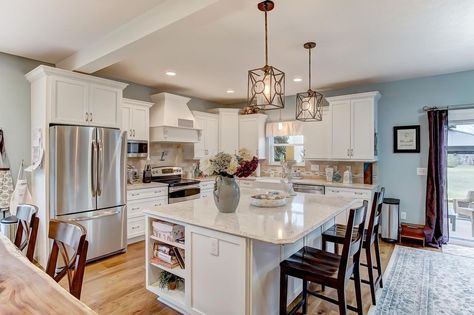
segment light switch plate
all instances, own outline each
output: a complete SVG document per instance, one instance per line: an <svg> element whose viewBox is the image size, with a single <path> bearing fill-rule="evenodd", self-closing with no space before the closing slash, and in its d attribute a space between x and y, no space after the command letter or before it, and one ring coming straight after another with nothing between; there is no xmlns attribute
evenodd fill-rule
<svg viewBox="0 0 474 315"><path fill-rule="evenodd" d="M218 256L219 254L219 246L218 239L211 239L211 249L210 253L215 256Z"/></svg>
<svg viewBox="0 0 474 315"><path fill-rule="evenodd" d="M406 218L406 212L401 212L400 215L400 219L405 220Z"/></svg>
<svg viewBox="0 0 474 315"><path fill-rule="evenodd" d="M420 176L426 176L427 174L427 168L417 168L417 175Z"/></svg>

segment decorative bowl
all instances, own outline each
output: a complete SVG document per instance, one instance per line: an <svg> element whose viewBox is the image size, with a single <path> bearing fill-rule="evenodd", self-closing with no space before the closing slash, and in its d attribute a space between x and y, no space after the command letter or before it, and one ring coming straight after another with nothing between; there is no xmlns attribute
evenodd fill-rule
<svg viewBox="0 0 474 315"><path fill-rule="evenodd" d="M278 207L283 206L287 204L287 195L281 192L266 192L268 193L263 193L251 196L251 205L258 207Z"/></svg>

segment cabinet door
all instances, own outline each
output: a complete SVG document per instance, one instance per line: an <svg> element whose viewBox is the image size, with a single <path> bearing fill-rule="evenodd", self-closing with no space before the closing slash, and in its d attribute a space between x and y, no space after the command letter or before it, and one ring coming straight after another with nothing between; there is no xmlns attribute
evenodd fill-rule
<svg viewBox="0 0 474 315"><path fill-rule="evenodd" d="M205 157L205 140L207 136L206 121L207 120L203 117L199 116L195 116L195 127L201 129L201 134L200 141L196 143L194 143L194 157L195 159L199 159Z"/></svg>
<svg viewBox="0 0 474 315"><path fill-rule="evenodd" d="M248 150L254 155L259 156L259 142L258 123L257 119L249 118L245 117L241 117L239 123L239 148Z"/></svg>
<svg viewBox="0 0 474 315"><path fill-rule="evenodd" d="M91 84L90 87L90 94L89 111L92 115L90 124L95 126L112 127L119 127L120 122L119 118L120 114L121 100L122 98L120 90L99 85Z"/></svg>
<svg viewBox="0 0 474 315"><path fill-rule="evenodd" d="M125 105L123 105L121 109L122 115L121 122L122 120L121 126L121 130L127 132L128 138L129 139L133 139L133 133L131 130L131 124L132 110L131 106Z"/></svg>
<svg viewBox="0 0 474 315"><path fill-rule="evenodd" d="M303 124L304 141L305 153L305 158L310 159L326 159L331 158L332 150L332 115L331 107L329 106L323 108L323 112L322 121L308 122Z"/></svg>
<svg viewBox="0 0 474 315"><path fill-rule="evenodd" d="M55 123L84 125L88 124L86 114L88 111L88 84L82 81L65 78L52 78L52 105L51 122Z"/></svg>
<svg viewBox="0 0 474 315"><path fill-rule="evenodd" d="M349 209L346 209L346 210L335 217L335 223L338 224L346 225L347 224L348 214ZM325 195L329 196L338 197L346 197L348 196L344 196L340 190L335 188L327 187L325 189Z"/></svg>
<svg viewBox="0 0 474 315"><path fill-rule="evenodd" d="M132 109L132 114L131 127L133 134L133 140L139 140L148 141L149 126L148 122L149 118L148 108L140 106L133 106Z"/></svg>
<svg viewBox="0 0 474 315"><path fill-rule="evenodd" d="M352 137L351 142L352 154L351 159L370 160L375 158L374 151L375 126L374 125L374 102L372 98L367 99L357 99L351 101L351 111L352 118L351 131Z"/></svg>
<svg viewBox="0 0 474 315"><path fill-rule="evenodd" d="M329 105L332 107L332 157L340 159L350 159L349 150L351 147L351 104L349 100L345 101L334 102Z"/></svg>
<svg viewBox="0 0 474 315"><path fill-rule="evenodd" d="M246 313L246 297L247 293L246 272L246 259L247 251L245 239L231 235L187 225L186 232L186 265L190 267L190 286L186 288L186 292L189 288L188 304L193 312L200 314L234 314L238 315ZM185 282L189 286L189 282Z"/></svg>
<svg viewBox="0 0 474 315"><path fill-rule="evenodd" d="M239 144L239 126L238 111L232 112L219 112L219 150L226 153L233 154L237 153Z"/></svg>
<svg viewBox="0 0 474 315"><path fill-rule="evenodd" d="M219 133L219 124L217 116L215 117L210 117L206 119L205 136L205 150L206 156L210 156L214 155L218 153L219 141L218 135Z"/></svg>

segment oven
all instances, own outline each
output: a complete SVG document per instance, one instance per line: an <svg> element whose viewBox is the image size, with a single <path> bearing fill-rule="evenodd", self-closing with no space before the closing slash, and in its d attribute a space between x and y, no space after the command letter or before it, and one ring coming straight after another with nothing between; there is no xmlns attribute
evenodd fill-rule
<svg viewBox="0 0 474 315"><path fill-rule="evenodd" d="M198 184L191 184L193 185L188 185L172 187L169 187L168 203L171 204L175 203L189 200L198 199L200 198L200 185Z"/></svg>
<svg viewBox="0 0 474 315"><path fill-rule="evenodd" d="M130 157L147 157L148 155L148 142L146 141L133 141L129 140L127 144L127 156Z"/></svg>

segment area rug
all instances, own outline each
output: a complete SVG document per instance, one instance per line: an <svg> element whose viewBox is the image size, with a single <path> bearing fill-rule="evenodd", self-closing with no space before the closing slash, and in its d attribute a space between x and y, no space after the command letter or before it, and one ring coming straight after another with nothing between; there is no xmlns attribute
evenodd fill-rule
<svg viewBox="0 0 474 315"><path fill-rule="evenodd" d="M384 288L378 291L377 306L371 308L369 314L386 315L397 315L401 314L420 315L450 314L457 315L474 314L474 259L472 258L425 250L396 246L384 275Z"/></svg>

